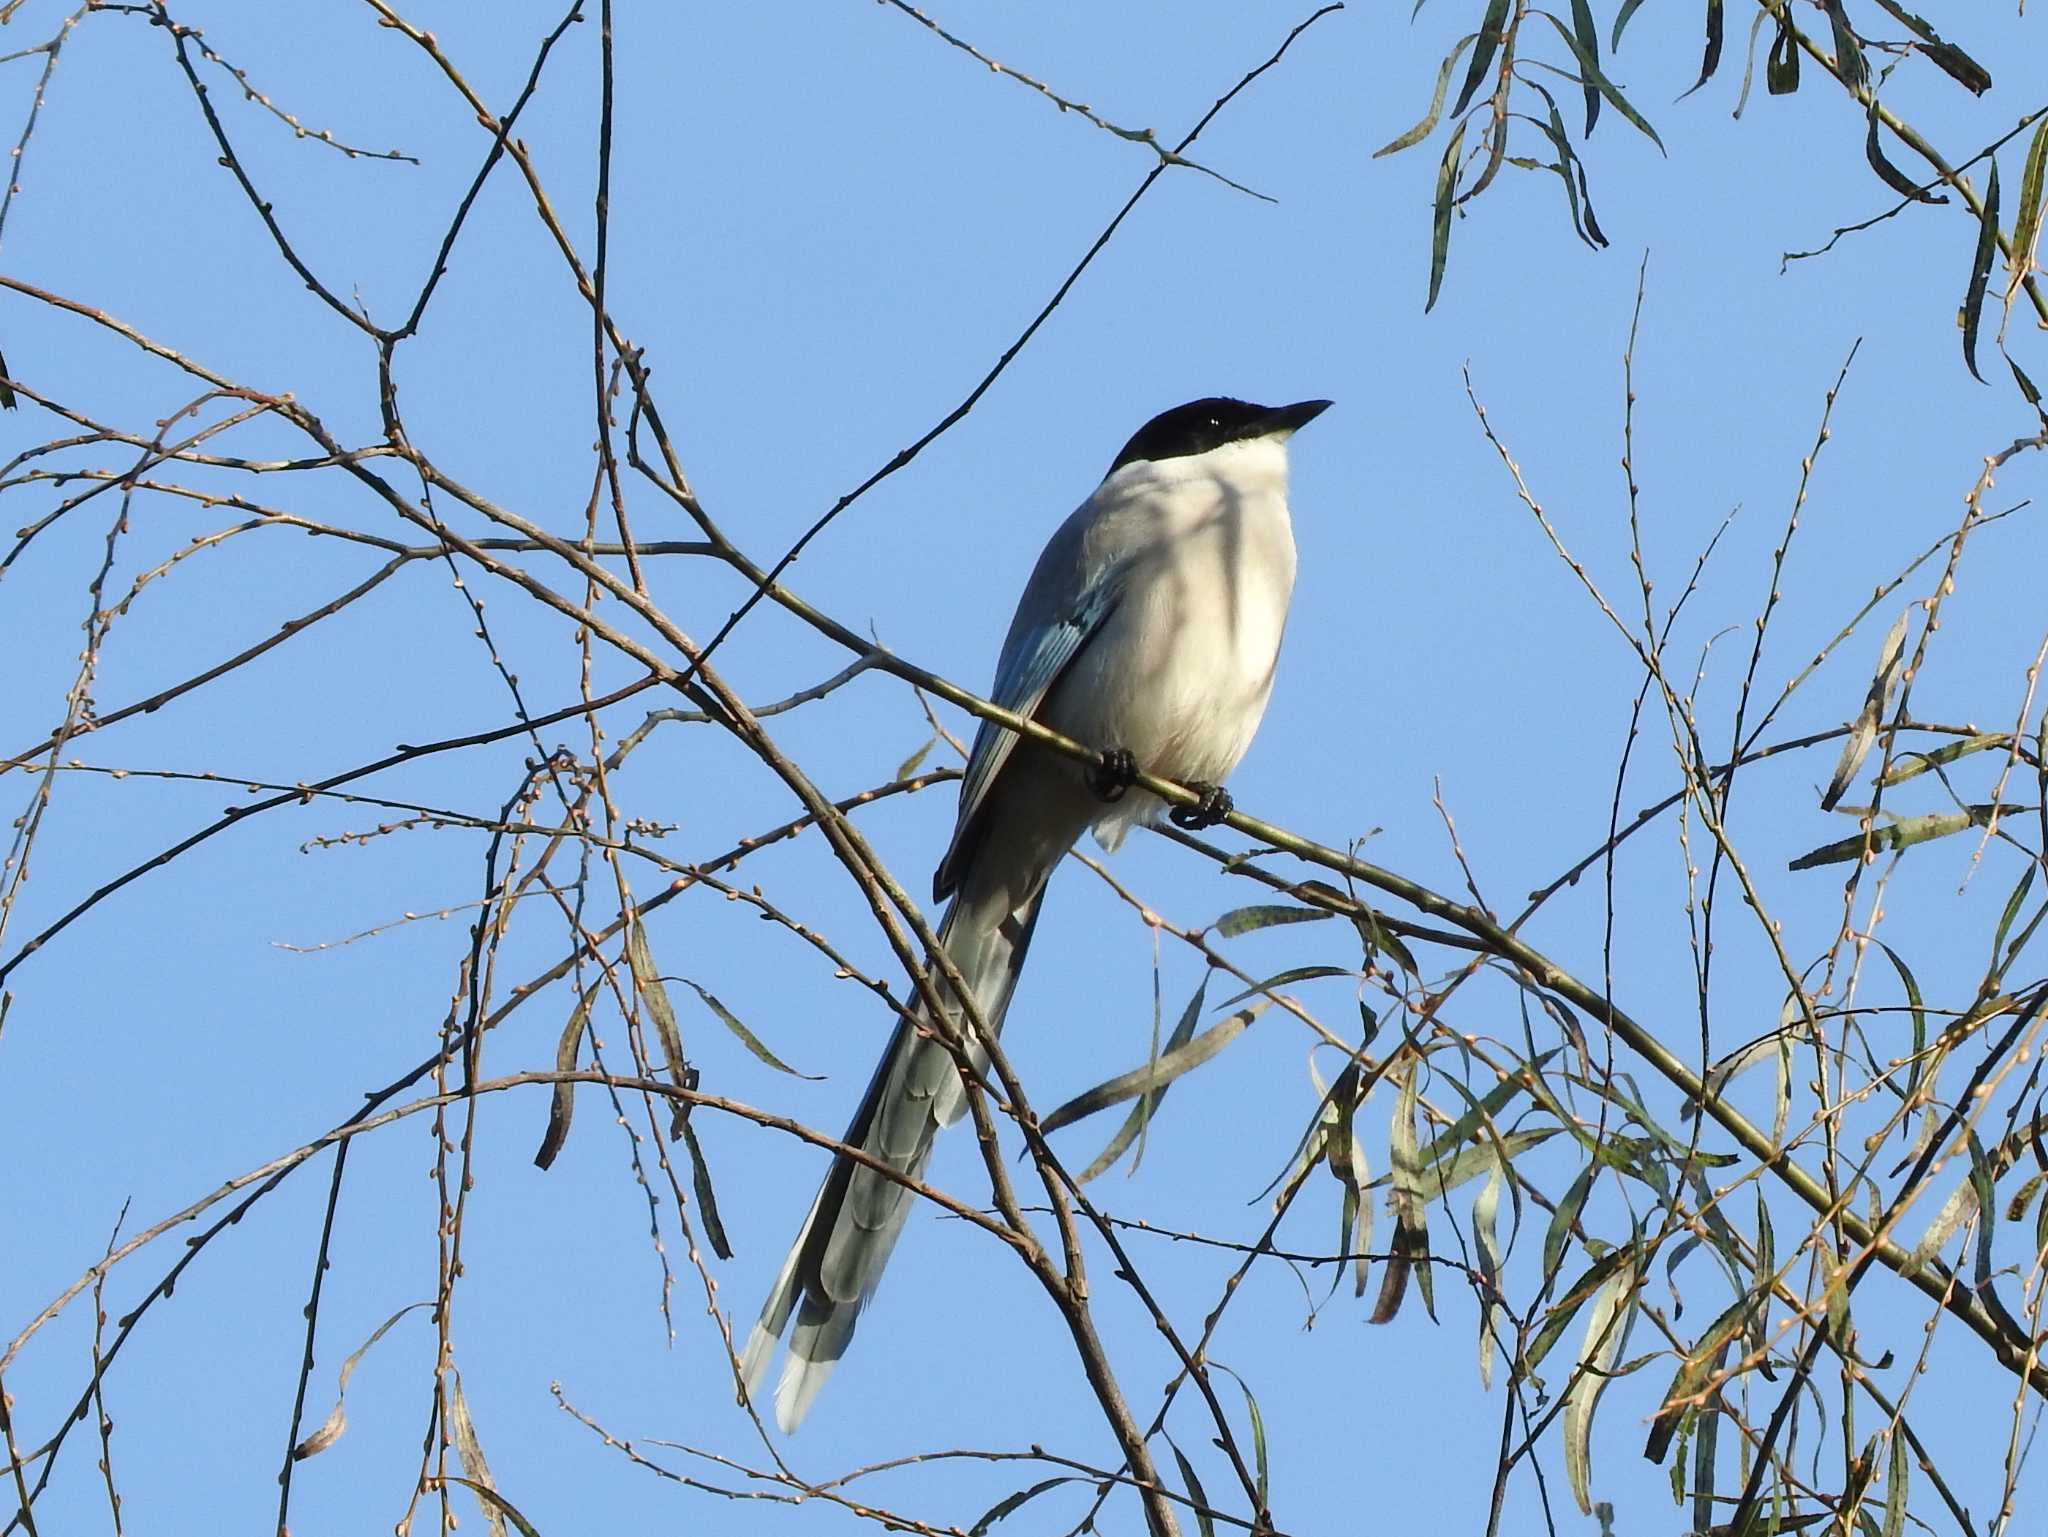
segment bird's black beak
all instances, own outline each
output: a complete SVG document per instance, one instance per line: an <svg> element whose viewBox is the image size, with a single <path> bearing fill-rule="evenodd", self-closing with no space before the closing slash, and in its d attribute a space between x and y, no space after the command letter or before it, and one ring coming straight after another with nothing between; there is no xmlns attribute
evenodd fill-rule
<svg viewBox="0 0 2048 1537"><path fill-rule="evenodd" d="M1329 399L1304 401L1274 408L1267 413L1263 435L1280 436L1283 440L1316 418L1333 404Z"/></svg>

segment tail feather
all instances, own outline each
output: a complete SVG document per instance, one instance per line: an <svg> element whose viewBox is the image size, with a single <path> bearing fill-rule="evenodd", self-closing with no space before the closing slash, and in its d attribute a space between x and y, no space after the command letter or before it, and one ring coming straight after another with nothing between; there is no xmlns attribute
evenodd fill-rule
<svg viewBox="0 0 2048 1537"><path fill-rule="evenodd" d="M756 1323L750 1333L740 1364L740 1376L749 1402L758 1400L778 1343L794 1310L798 1294L798 1263L808 1234L817 1217L825 1193L821 1190L804 1222L797 1241L786 1258Z"/></svg>
<svg viewBox="0 0 2048 1537"><path fill-rule="evenodd" d="M850 1340L861 1310L872 1295L915 1199L910 1192L882 1173L841 1156L829 1171L748 1340L741 1373L750 1400L759 1398L778 1339L796 1318L775 1397L776 1420L785 1433L796 1429ZM915 1180L922 1178L937 1131L963 1115L967 1100L950 1052L906 1022L899 1024L843 1140ZM963 894L946 916L937 936L973 995L990 1029L999 1033L1036 923L1043 893L1043 883L1025 904L1000 918L978 912ZM970 1048L977 1071L986 1066L986 1050Z"/></svg>

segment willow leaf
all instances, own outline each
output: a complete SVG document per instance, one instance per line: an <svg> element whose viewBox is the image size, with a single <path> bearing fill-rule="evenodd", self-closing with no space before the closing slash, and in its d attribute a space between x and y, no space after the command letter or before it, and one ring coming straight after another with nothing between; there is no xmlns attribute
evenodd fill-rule
<svg viewBox="0 0 2048 1537"><path fill-rule="evenodd" d="M1323 909L1289 904L1258 904L1235 909L1219 917L1211 926L1222 937L1231 938L1272 926L1325 920L1335 915Z"/></svg>
<svg viewBox="0 0 2048 1537"><path fill-rule="evenodd" d="M1433 206L1431 256L1425 314L1432 309L1439 293L1446 263L1454 196L1466 124L1462 120L1448 142L1439 166Z"/></svg>
<svg viewBox="0 0 2048 1537"><path fill-rule="evenodd" d="M1880 119L1878 99L1873 92L1867 114L1866 159L1886 185L1910 201L1928 204L1940 204L1948 201L1945 195L1935 194L1916 183L1893 163L1883 152L1879 135Z"/></svg>
<svg viewBox="0 0 2048 1537"><path fill-rule="evenodd" d="M1943 39L1929 23L1893 0L1876 0L1877 4L1920 38L1920 50L1939 67L1974 94L1981 95L1992 87L1992 78L1985 69L1961 49Z"/></svg>
<svg viewBox="0 0 2048 1537"><path fill-rule="evenodd" d="M1592 59L1597 67L1599 50L1598 36L1587 0L1571 0L1573 31L1582 56ZM1588 82L1584 87L1585 116L1584 137L1590 138L1596 124L1601 97L1597 88Z"/></svg>
<svg viewBox="0 0 2048 1537"><path fill-rule="evenodd" d="M1636 1270L1633 1264L1624 1264L1607 1280L1588 1318L1587 1330L1575 1376L1567 1390L1562 1410L1565 1464L1572 1491L1582 1513L1591 1515L1590 1480L1590 1430L1596 1406L1626 1335L1633 1302Z"/></svg>
<svg viewBox="0 0 2048 1537"><path fill-rule="evenodd" d="M549 1118L542 1142L534 1157L534 1163L543 1170L548 1169L565 1144L573 1116L575 1084L559 1081L554 1087ZM558 1041L555 1069L561 1073L573 1073L577 1064L581 1040L587 1027L590 1007L603 981L599 980L581 995Z"/></svg>
<svg viewBox="0 0 2048 1537"><path fill-rule="evenodd" d="M291 1455L294 1461L300 1461L315 1455L333 1445L346 1430L345 1397L351 1376L362 1359L396 1323L410 1312L432 1304L419 1302L400 1309L385 1320L344 1362L338 1374L336 1404L322 1425L293 1448Z"/></svg>
<svg viewBox="0 0 2048 1537"><path fill-rule="evenodd" d="M1800 57L1796 38L1788 7L1781 17L1779 29L1768 53L1766 64L1766 86L1769 94L1782 95L1795 93L1799 85Z"/></svg>
<svg viewBox="0 0 2048 1537"><path fill-rule="evenodd" d="M2002 732L1982 733L1953 742L1931 751L1907 751L1895 758L1892 767L1876 782L1888 789L1940 766L1944 766L1961 758L1993 747L2004 748L2012 742L2010 734Z"/></svg>
<svg viewBox="0 0 2048 1537"><path fill-rule="evenodd" d="M1571 49L1578 65L1580 81L1595 89L1626 119L1648 137L1664 153L1660 137L1649 123L1627 100L1620 90L1601 70L1597 60L1582 49L1575 35L1559 18L1544 11L1546 17Z"/></svg>
<svg viewBox="0 0 2048 1537"><path fill-rule="evenodd" d="M1420 142L1433 131L1440 117L1450 77L1464 51L1473 44L1479 34L1473 33L1461 39L1441 63L1430 107L1424 117L1410 129L1375 152L1373 158L1378 158L1402 151Z"/></svg>
<svg viewBox="0 0 2048 1537"><path fill-rule="evenodd" d="M1104 1081L1061 1105L1044 1120L1041 1130L1051 1133L1110 1106L1145 1094L1156 1095L1179 1077L1213 1057L1239 1035L1266 1006L1263 1002L1232 1014L1200 1034L1162 1052L1158 1059Z"/></svg>
<svg viewBox="0 0 2048 1537"><path fill-rule="evenodd" d="M1003 1520L1027 1502L1054 1488L1078 1480L1072 1475L1064 1475L1044 1480L1027 1488L1013 1492L988 1510L969 1530L969 1537L984 1537L990 1528Z"/></svg>
<svg viewBox="0 0 2048 1537"><path fill-rule="evenodd" d="M2008 297L2015 293L2031 268L2042 223L2044 200L2044 173L2048 173L2048 113L2044 113L2032 137L2024 164L2019 210L2013 232Z"/></svg>
<svg viewBox="0 0 2048 1537"><path fill-rule="evenodd" d="M787 1064L772 1051L714 995L697 983L687 978L679 978L693 989L703 1002L755 1057L776 1070L809 1081L821 1081L819 1075L806 1074Z"/></svg>
<svg viewBox="0 0 2048 1537"><path fill-rule="evenodd" d="M1959 315L1966 365L1973 377L1983 383L1975 358L1982 310L1993 257L1997 248L1999 193L1998 167L1995 158L1991 163L1981 210L1979 233L1964 301Z"/></svg>
<svg viewBox="0 0 2048 1537"><path fill-rule="evenodd" d="M670 1076L679 1087L691 1087L687 1080L692 1076L684 1055L677 1016L654 958L642 923L636 915L627 928L625 951L636 989L656 1027ZM688 1117L689 1104L677 1100L672 1112L670 1135L672 1140L680 1136Z"/></svg>
<svg viewBox="0 0 2048 1537"><path fill-rule="evenodd" d="M1509 0L1490 0L1477 35L1478 43L1452 114L1462 114L1483 81L1503 40L1509 9Z"/></svg>
<svg viewBox="0 0 2048 1537"><path fill-rule="evenodd" d="M1820 803L1823 811L1832 811L1875 742L1881 719L1896 689L1899 664L1912 611L1910 607L1901 613L1881 644L1876 669L1860 712L1851 726L1850 733Z"/></svg>

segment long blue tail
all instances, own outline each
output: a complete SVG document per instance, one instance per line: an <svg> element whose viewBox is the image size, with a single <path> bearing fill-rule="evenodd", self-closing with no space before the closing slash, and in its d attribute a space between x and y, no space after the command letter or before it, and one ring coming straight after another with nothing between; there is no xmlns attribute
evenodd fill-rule
<svg viewBox="0 0 2048 1537"><path fill-rule="evenodd" d="M758 1400L779 1340L794 1314L796 1320L775 1398L776 1421L785 1433L797 1428L853 1335L860 1311L872 1296L915 1198L903 1185L843 1155L836 1157L749 1338L741 1366L748 1397ZM965 1094L952 1056L941 1044L900 1021L843 1140L914 1180L922 1180L937 1132L965 1113ZM1009 913L993 911L1000 901L963 892L945 916L937 936L963 977L991 1030L1000 1033L1045 894L1042 879L1030 899ZM985 1052L973 1052L976 1068L985 1066Z"/></svg>

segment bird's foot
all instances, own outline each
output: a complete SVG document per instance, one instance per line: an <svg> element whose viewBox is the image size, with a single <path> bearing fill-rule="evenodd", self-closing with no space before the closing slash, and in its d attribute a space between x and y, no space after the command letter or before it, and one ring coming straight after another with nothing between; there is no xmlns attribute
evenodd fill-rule
<svg viewBox="0 0 2048 1537"><path fill-rule="evenodd" d="M1234 811L1234 801L1228 791L1219 785L1191 781L1189 787L1199 793L1200 799L1193 807L1175 807L1169 813L1169 819L1174 825L1187 830L1202 830L1220 823Z"/></svg>
<svg viewBox="0 0 2048 1537"><path fill-rule="evenodd" d="M1137 766L1133 755L1128 749L1114 748L1103 752L1099 764L1089 770L1087 776L1088 787L1097 798L1106 803L1114 803L1120 800L1136 780Z"/></svg>

